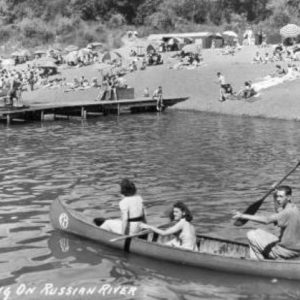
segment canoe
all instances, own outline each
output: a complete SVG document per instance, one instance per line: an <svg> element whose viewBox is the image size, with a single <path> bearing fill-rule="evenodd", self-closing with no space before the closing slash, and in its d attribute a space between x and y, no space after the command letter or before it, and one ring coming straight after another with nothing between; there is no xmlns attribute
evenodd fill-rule
<svg viewBox="0 0 300 300"><path fill-rule="evenodd" d="M50 210L50 219L54 229L73 234L83 238L90 239L96 242L131 253L145 256L156 259L203 269L207 269L215 271L255 276L274 278L281 278L285 279L300 280L300 260L263 260L257 261L249 258L249 246L245 243L201 235L197 235L197 243L200 251L193 251L167 246L157 242L158 235L153 233L145 235L142 237L129 238L112 242L111 240L121 236L121 235L103 230L96 225L93 218L68 206L59 199L52 202Z"/></svg>

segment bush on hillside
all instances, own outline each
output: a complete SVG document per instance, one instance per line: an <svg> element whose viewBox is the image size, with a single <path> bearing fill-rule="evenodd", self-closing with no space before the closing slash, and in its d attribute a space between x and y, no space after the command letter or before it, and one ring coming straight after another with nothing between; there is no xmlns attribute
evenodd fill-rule
<svg viewBox="0 0 300 300"><path fill-rule="evenodd" d="M24 18L19 24L19 29L24 45L32 47L36 46L40 44L52 42L54 40L55 34L47 24L40 19L34 18L36 19L32 19Z"/></svg>
<svg viewBox="0 0 300 300"><path fill-rule="evenodd" d="M174 29L174 24L172 18L168 17L169 16L161 12L157 12L151 15L146 18L146 25L151 26L149 27L155 30L161 30L167 32L172 31L170 30Z"/></svg>
<svg viewBox="0 0 300 300"><path fill-rule="evenodd" d="M113 14L110 18L108 22L108 26L111 28L117 28L125 24L125 19L123 15L119 14Z"/></svg>
<svg viewBox="0 0 300 300"><path fill-rule="evenodd" d="M66 17L60 17L62 18L57 18L55 23L55 27L56 35L62 35L69 34L69 33L74 31L74 20L71 19Z"/></svg>
<svg viewBox="0 0 300 300"><path fill-rule="evenodd" d="M14 30L9 26L3 26L1 27L0 28L0 39L1 43L4 43L8 41L14 34Z"/></svg>

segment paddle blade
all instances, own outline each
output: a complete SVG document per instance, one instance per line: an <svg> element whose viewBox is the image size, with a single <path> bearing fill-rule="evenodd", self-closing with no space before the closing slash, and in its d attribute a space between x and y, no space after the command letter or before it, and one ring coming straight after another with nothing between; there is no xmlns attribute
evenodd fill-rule
<svg viewBox="0 0 300 300"><path fill-rule="evenodd" d="M264 200L264 198L263 198L250 205L243 213L244 214L254 215L258 210L262 204ZM241 226L247 223L250 220L247 220L239 218L234 223L235 226Z"/></svg>

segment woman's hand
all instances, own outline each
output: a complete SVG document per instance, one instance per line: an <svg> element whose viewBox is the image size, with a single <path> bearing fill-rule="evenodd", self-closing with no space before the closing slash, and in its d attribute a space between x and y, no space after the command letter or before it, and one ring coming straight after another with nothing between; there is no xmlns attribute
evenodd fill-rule
<svg viewBox="0 0 300 300"><path fill-rule="evenodd" d="M142 229L148 230L146 229L151 229L151 226L147 225L149 224L141 223L140 226L141 230Z"/></svg>

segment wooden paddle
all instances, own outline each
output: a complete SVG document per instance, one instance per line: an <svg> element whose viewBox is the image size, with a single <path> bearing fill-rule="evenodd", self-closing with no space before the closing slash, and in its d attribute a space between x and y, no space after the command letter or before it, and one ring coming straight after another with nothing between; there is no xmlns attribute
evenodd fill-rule
<svg viewBox="0 0 300 300"><path fill-rule="evenodd" d="M125 239L132 238L144 235L149 233L153 231L149 229L145 230L144 230L134 234L128 235L124 235L116 238L110 239L110 242L113 242ZM168 222L170 223L163 224L159 226L158 227L158 228L162 228L167 227L173 224L173 222Z"/></svg>
<svg viewBox="0 0 300 300"><path fill-rule="evenodd" d="M298 161L296 165L279 181L260 199L254 203L249 206L243 213L244 214L254 215L258 210L262 204L263 202L281 183L297 169L300 164L300 161ZM234 222L235 227L236 226L242 226L248 222L248 220L240 218Z"/></svg>

